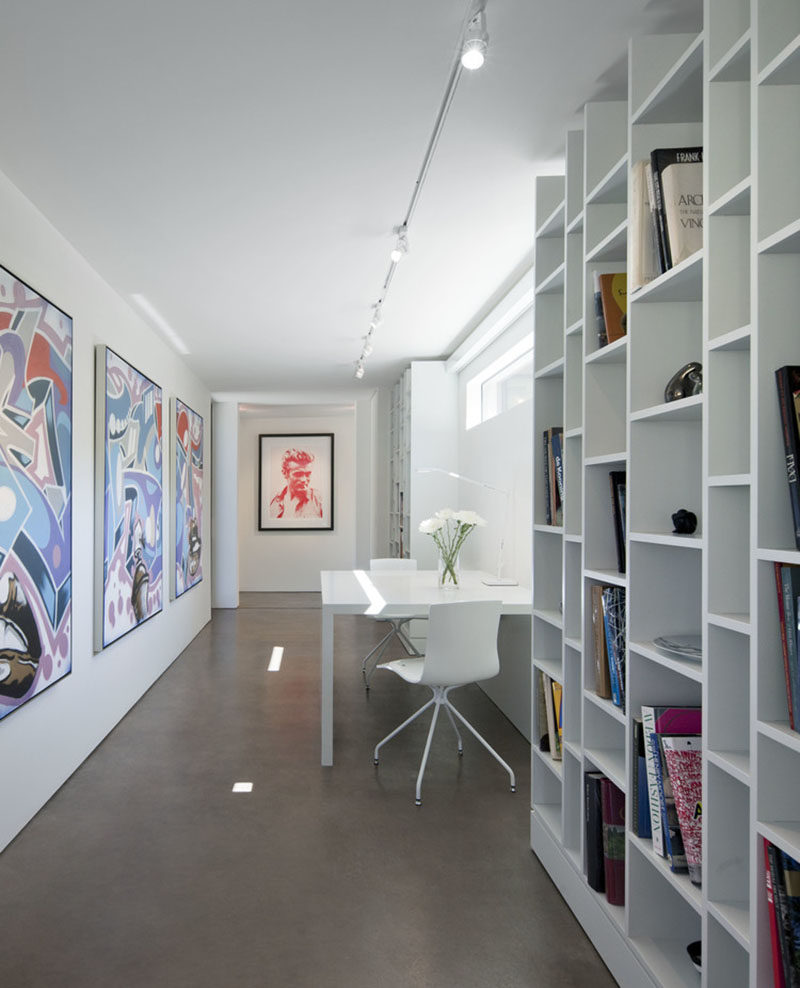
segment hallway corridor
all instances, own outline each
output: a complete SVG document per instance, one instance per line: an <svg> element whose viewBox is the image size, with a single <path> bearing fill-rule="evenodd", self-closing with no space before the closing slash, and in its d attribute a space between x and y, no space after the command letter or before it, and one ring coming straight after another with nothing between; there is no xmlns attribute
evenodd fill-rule
<svg viewBox="0 0 800 988"><path fill-rule="evenodd" d="M373 744L427 699L428 691L378 671L366 695L360 676L360 659L383 632L374 622L352 617L336 618L335 766L319 767L319 594L244 594L238 611L214 611L212 621L0 857L0 984L5 988L523 988L614 985L613 980L529 848L529 745L475 685L454 691L453 701L511 764L517 775L517 794L509 793L507 775L471 737L464 736L464 759L458 759L448 723L440 723L424 783L422 808L414 806L414 782L429 721L427 715L384 749L379 770L372 763ZM281 670L266 671L273 645L285 647ZM252 793L231 793L236 781L253 782ZM93 661L115 662L113 647Z"/></svg>

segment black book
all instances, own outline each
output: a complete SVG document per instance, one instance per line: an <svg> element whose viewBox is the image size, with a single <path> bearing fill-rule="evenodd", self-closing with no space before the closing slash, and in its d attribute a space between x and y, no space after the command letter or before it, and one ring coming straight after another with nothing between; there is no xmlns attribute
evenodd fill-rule
<svg viewBox="0 0 800 988"><path fill-rule="evenodd" d="M703 159L703 146L654 149L651 153L656 219L663 264L664 271L679 263L702 246L703 181L702 177Z"/></svg>
<svg viewBox="0 0 800 988"><path fill-rule="evenodd" d="M551 525L554 521L552 514L551 497L550 462L551 455L550 450L550 430L546 428L543 432L543 462L544 488L545 520L546 524Z"/></svg>
<svg viewBox="0 0 800 988"><path fill-rule="evenodd" d="M798 486L798 468L800 453L800 438L798 434L800 421L800 365L787 365L780 368L775 372L780 414L790 501L793 517L793 523L796 548L800 549L800 490Z"/></svg>
<svg viewBox="0 0 800 988"><path fill-rule="evenodd" d="M590 887L598 892L605 892L605 873L603 849L602 802L601 781L604 777L603 772L586 772L584 776L585 800L585 809L587 880Z"/></svg>
<svg viewBox="0 0 800 988"><path fill-rule="evenodd" d="M626 573L626 556L625 549L626 527L626 471L611 471L609 475L611 484L612 510L614 522L618 569L620 573Z"/></svg>

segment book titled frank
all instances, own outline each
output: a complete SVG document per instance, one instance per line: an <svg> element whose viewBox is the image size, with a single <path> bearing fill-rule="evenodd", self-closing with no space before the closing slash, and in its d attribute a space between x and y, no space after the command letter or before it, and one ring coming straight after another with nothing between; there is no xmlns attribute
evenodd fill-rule
<svg viewBox="0 0 800 988"><path fill-rule="evenodd" d="M663 241L663 253L667 269L680 263L701 248L703 243L703 147L676 147L655 149L650 153L655 193L658 229Z"/></svg>

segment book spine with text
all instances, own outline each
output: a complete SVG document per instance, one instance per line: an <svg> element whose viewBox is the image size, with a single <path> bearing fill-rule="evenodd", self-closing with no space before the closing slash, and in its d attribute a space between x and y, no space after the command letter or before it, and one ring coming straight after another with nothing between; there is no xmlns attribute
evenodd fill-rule
<svg viewBox="0 0 800 988"><path fill-rule="evenodd" d="M782 564L775 561L774 566L776 580L778 616L781 639L784 668L788 714L791 729L796 729L794 717L794 688L789 657L789 644L787 635L786 616L784 610L783 583L782 578Z"/></svg>
<svg viewBox="0 0 800 988"><path fill-rule="evenodd" d="M625 794L607 778L603 778L601 782L603 826L603 844L606 897L609 903L615 905L625 905Z"/></svg>
<svg viewBox="0 0 800 988"><path fill-rule="evenodd" d="M794 531L795 547L800 550L800 490L798 486L798 458L800 454L800 442L793 392L793 381L800 379L800 366L786 365L775 371L787 476Z"/></svg>
<svg viewBox="0 0 800 988"><path fill-rule="evenodd" d="M763 839L765 862L765 880L768 915L769 919L774 988L785 988L786 984L784 966L782 942L783 934L781 927L782 921L776 899L774 883L774 876L776 868L774 849L769 841Z"/></svg>

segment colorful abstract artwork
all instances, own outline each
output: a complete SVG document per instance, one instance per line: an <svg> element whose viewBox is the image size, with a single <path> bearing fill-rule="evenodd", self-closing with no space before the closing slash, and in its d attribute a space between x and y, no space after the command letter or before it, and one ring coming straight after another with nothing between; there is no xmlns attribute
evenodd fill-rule
<svg viewBox="0 0 800 988"><path fill-rule="evenodd" d="M72 350L72 320L69 316L6 270L0 267L0 632L0 719L71 672Z"/></svg>
<svg viewBox="0 0 800 988"><path fill-rule="evenodd" d="M178 597L203 579L202 557L203 477L204 437L203 418L179 399L175 399L173 419L175 428L175 528L174 533L175 547L174 596Z"/></svg>
<svg viewBox="0 0 800 988"><path fill-rule="evenodd" d="M97 648L106 647L160 611L163 605L162 522L163 518L162 389L107 347L98 347L98 399L97 420L103 436L98 436L98 463L102 464L102 520L102 533L98 543L103 552L96 571L102 578L99 596L101 606L96 628Z"/></svg>
<svg viewBox="0 0 800 988"><path fill-rule="evenodd" d="M259 530L288 530L333 529L333 449L334 437L332 433L318 434L260 434L259 439Z"/></svg>

